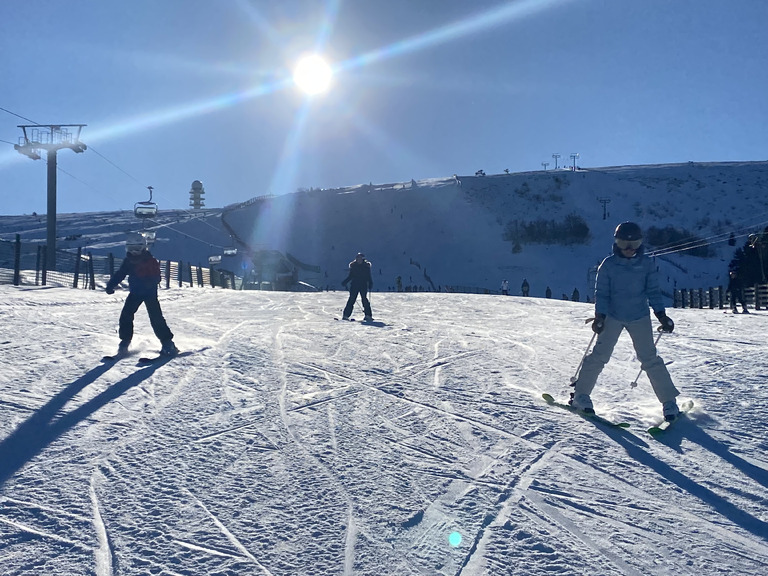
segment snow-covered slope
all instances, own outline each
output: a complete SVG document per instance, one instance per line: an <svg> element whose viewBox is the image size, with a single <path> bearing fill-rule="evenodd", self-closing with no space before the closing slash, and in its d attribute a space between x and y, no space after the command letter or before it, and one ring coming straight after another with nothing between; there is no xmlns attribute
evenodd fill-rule
<svg viewBox="0 0 768 576"><path fill-rule="evenodd" d="M561 398L592 334L584 319L593 312L588 304L544 299L452 294L372 294L376 325L336 321L344 295L185 289L162 290L160 300L179 347L194 354L147 367L136 366L136 357L158 349L142 309L137 318L136 355L109 366L98 360L117 346L116 323L124 293L0 286L0 349L4 368L0 375L0 565L2 574L197 575L204 574L313 575L679 575L765 574L768 570L768 461L766 457L765 314L731 315L719 311L671 310L677 329L661 340L660 351L684 397L695 401L695 409L659 442L645 430L660 419L660 408L644 375L637 389L628 386L639 370L628 338L623 336L593 395L599 413L632 424L628 431L606 428L541 401L545 391Z"/></svg>

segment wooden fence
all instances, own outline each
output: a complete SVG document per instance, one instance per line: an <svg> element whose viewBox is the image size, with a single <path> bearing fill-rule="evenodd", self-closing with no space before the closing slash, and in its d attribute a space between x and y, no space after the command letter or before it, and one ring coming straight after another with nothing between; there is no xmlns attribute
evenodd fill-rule
<svg viewBox="0 0 768 576"><path fill-rule="evenodd" d="M674 290L674 308L721 309L731 306L731 294L721 286L706 288ZM744 299L747 306L757 310L768 309L768 284L759 284L744 289Z"/></svg>
<svg viewBox="0 0 768 576"><path fill-rule="evenodd" d="M84 255L79 247L76 253L57 250L56 270L49 270L46 265L45 246L40 244L22 243L18 234L14 242L0 241L0 284L27 285L56 285L95 290L98 285L105 285L108 279L120 266L122 259L116 259L111 253L107 256L94 256L89 253ZM166 288L188 286L205 286L238 289L243 283L232 272L197 266L190 263L167 261L160 261L162 274L161 287Z"/></svg>

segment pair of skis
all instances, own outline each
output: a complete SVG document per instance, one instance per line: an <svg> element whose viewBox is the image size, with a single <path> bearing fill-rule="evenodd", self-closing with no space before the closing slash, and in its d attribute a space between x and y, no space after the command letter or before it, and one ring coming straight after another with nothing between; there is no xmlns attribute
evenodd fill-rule
<svg viewBox="0 0 768 576"><path fill-rule="evenodd" d="M571 405L557 401L549 393L545 393L541 396L549 405L556 406L581 416L584 418L611 428L619 428L626 429L630 427L630 424L626 422L617 422L609 420L593 413L587 413L572 407ZM656 438L663 436L666 431L675 423L679 421L684 414L693 408L693 401L687 400L680 407L680 414L673 421L665 421L655 426L648 428L647 431L650 435Z"/></svg>
<svg viewBox="0 0 768 576"><path fill-rule="evenodd" d="M189 355L192 352L183 352L172 355L166 355L162 354L152 357L140 357L137 362L140 365L150 365L162 361ZM130 356L131 354L127 354L106 355L102 357L101 361L106 363L109 362L114 362Z"/></svg>

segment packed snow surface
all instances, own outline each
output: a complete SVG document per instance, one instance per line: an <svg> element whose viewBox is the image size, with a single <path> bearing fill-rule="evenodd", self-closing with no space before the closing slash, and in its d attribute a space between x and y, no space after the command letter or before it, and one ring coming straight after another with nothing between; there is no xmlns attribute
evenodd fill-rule
<svg viewBox="0 0 768 576"><path fill-rule="evenodd" d="M117 349L116 325L125 292L0 286L0 573L62 575L465 575L755 575L768 573L768 492L766 350L767 311L735 316L718 310L668 310L677 328L658 345L683 398L693 400L695 408L658 440L646 428L661 421L661 410L644 375L630 388L639 368L627 336L623 335L592 396L599 414L631 425L628 430L607 427L543 402L545 391L562 401L592 333L585 321L594 312L589 304L535 298L423 293L373 293L374 324L339 321L345 293L306 294L190 288L162 290L161 305L184 356L143 367L136 361L159 350L143 308L138 312L133 356L110 364L99 360Z"/></svg>

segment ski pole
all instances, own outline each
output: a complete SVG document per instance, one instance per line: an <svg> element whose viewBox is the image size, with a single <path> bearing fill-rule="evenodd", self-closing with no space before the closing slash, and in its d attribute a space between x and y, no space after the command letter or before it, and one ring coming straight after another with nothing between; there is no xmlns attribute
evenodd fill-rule
<svg viewBox="0 0 768 576"><path fill-rule="evenodd" d="M572 386L578 380L578 375L580 371L586 357L598 333L593 333L592 337L587 347L577 368L575 374L571 377L570 382Z"/></svg>
<svg viewBox="0 0 768 576"><path fill-rule="evenodd" d="M641 367L635 379L631 382L630 387L632 388L636 388L638 383L638 380L643 371L642 367ZM663 333L664 332L660 329L659 328L659 333L657 337L654 342L654 346L655 348L658 344Z"/></svg>

